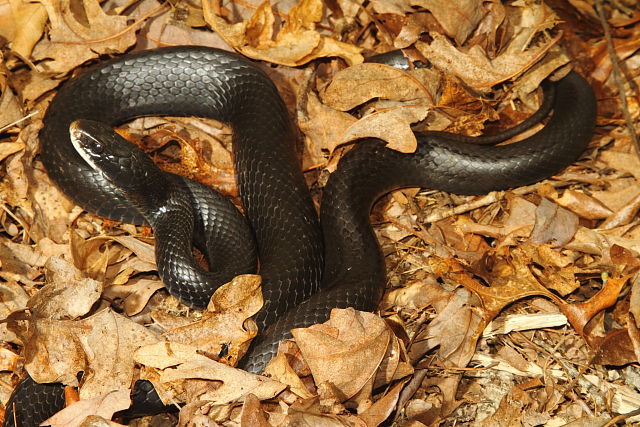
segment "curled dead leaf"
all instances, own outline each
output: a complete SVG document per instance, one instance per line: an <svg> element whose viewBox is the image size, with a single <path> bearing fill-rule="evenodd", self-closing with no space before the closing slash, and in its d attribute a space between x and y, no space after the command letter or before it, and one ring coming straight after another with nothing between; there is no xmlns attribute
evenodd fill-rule
<svg viewBox="0 0 640 427"><path fill-rule="evenodd" d="M293 370L287 361L287 358L282 353L278 352L278 354L271 360L269 362L263 373L265 375L287 385L290 391L294 393L301 398L306 399L312 398L313 396L307 389L303 382Z"/></svg>
<svg viewBox="0 0 640 427"><path fill-rule="evenodd" d="M103 283L86 277L70 263L59 257L48 259L46 265L49 283L42 288L28 301L28 306L35 315L42 318L57 319L75 319L87 314L96 301L100 298Z"/></svg>
<svg viewBox="0 0 640 427"><path fill-rule="evenodd" d="M174 342L160 342L143 347L136 351L134 357L136 361L146 366L153 367L161 371L158 380L161 384L190 379L201 379L214 380L221 383L219 386L202 394L199 399L211 401L215 404L225 404L241 398L250 393L254 395L261 400L272 398L285 389L286 385L270 379L233 368L202 355L196 347Z"/></svg>
<svg viewBox="0 0 640 427"><path fill-rule="evenodd" d="M81 371L86 372L80 392L81 399L92 398L113 390L127 389L131 386L134 372L133 351L142 345L153 343L158 340L154 333L146 328L108 309L85 319L76 321L31 318L26 320L19 320L19 316L10 320L9 327L17 333L25 343L26 369L37 382L61 382L68 385L78 386L77 373Z"/></svg>
<svg viewBox="0 0 640 427"><path fill-rule="evenodd" d="M87 418L93 418L90 422L94 423L97 421L94 417L100 417L104 426L115 426L119 424L109 422L116 412L129 408L131 404L130 393L130 389L112 391L102 396L79 401L72 404L45 421L44 424L53 427L75 427L86 426L85 422L90 420Z"/></svg>
<svg viewBox="0 0 640 427"><path fill-rule="evenodd" d="M343 401L357 393L375 374L387 350L392 334L382 319L373 314L349 309L344 310L334 309L331 313L330 320L325 323L307 328L295 329L292 332L313 375L316 384L330 384L338 390Z"/></svg>
<svg viewBox="0 0 640 427"><path fill-rule="evenodd" d="M338 141L337 145L356 140L369 137L378 138L387 141L387 147L405 153L411 153L415 151L417 146L417 140L410 124L423 120L427 115L429 111L428 107L418 106L401 106L399 107L377 112L366 116L350 126Z"/></svg>
<svg viewBox="0 0 640 427"><path fill-rule="evenodd" d="M13 13L13 24L15 28L15 33L12 39L11 48L16 54L23 58L29 58L35 45L41 39L47 20L47 9L40 3L30 3L17 0L11 0L11 5Z"/></svg>
<svg viewBox="0 0 640 427"><path fill-rule="evenodd" d="M235 364L246 351L251 341L257 334L257 327L251 317L259 311L263 304L261 289L261 279L259 275L247 275L238 276L228 283L218 288L212 296L206 313L197 321L175 328L164 333L166 339L184 344L192 345L205 354L217 355L222 353L223 348L227 349L224 359L230 364Z"/></svg>
<svg viewBox="0 0 640 427"><path fill-rule="evenodd" d="M290 66L299 66L317 58L332 56L342 57L349 64L359 63L363 61L359 48L352 45L328 38L315 30L315 25L322 17L323 4L321 0L303 0L290 9L285 24L273 39L273 33L274 15L268 0L258 7L250 19L234 24L229 24L216 10L216 5L212 2L203 2L204 20L233 47L250 58L263 60L278 64Z"/></svg>
<svg viewBox="0 0 640 427"><path fill-rule="evenodd" d="M563 302L559 304L560 310L567 318L577 333L584 336L589 341L589 337L586 333L585 328L590 320L599 312L613 305L616 301L622 288L630 276L625 276L616 278L608 278L601 289L587 301L580 303L567 304Z"/></svg>
<svg viewBox="0 0 640 427"><path fill-rule="evenodd" d="M447 35L455 39L458 44L462 44L474 29L485 15L484 4L473 0L412 0L410 4L421 6L430 11L438 22L442 27Z"/></svg>
<svg viewBox="0 0 640 427"><path fill-rule="evenodd" d="M561 206L568 209L583 218L592 219L600 219L609 217L613 212L600 201L592 197L587 195L582 192L578 192L570 189L566 189L560 198L558 198L554 201Z"/></svg>
<svg viewBox="0 0 640 427"><path fill-rule="evenodd" d="M462 52L457 48L443 35L433 32L429 34L434 39L429 43L417 42L416 46L420 52L439 68L459 77L466 83L476 89L487 88L509 79L527 69L548 51L560 39L557 37L540 46L523 51L521 46L512 46L499 56L490 60L479 48L473 47L467 52ZM564 63L570 61L565 55Z"/></svg>
<svg viewBox="0 0 640 427"><path fill-rule="evenodd" d="M427 69L419 69L409 72L404 71L387 65L375 63L366 63L352 66L335 74L330 83L320 94L322 102L328 106L341 111L348 111L374 98L379 98L397 101L406 101L423 100L425 105L433 105L436 98L437 87L439 80L437 73Z"/></svg>
<svg viewBox="0 0 640 427"><path fill-rule="evenodd" d="M66 73L89 60L95 58L100 54L111 54L115 52L122 53L136 42L134 31L126 31L128 24L128 17L108 14L100 7L100 3L96 0L84 0L80 5L86 21L77 14L71 11L72 6L69 0L56 1L52 0L46 0L41 3L46 11L50 22L49 39L43 40L34 47L32 55L35 60L46 60L46 70L56 73Z"/></svg>
<svg viewBox="0 0 640 427"><path fill-rule="evenodd" d="M545 198L544 197L536 210L536 221L530 239L531 242L540 244L543 243L551 243L553 247L561 247L570 241L573 237L577 230L579 221L577 215L561 207Z"/></svg>

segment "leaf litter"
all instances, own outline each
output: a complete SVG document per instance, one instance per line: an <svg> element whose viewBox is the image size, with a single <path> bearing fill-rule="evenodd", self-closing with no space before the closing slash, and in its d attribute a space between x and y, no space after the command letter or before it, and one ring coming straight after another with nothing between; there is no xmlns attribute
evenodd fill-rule
<svg viewBox="0 0 640 427"><path fill-rule="evenodd" d="M639 16L631 0L603 4L616 56L612 57L593 1L567 3L397 0L393 1L218 1L167 6L152 0L129 2L88 0L32 3L0 0L0 261L2 396L3 404L25 368L37 380L79 386L79 400L51 420L52 425L105 425L114 413L127 406L132 380L144 377L153 382L166 403L187 403L173 422L182 425L282 426L287 425L368 426L481 425L562 425L569 423L637 422L640 403L640 282L638 275L640 193L638 159L621 114L619 84L628 92L628 114L637 121L636 84L616 77L616 61L622 61L630 79L638 68ZM347 148L359 138L378 137L404 153L416 148L412 130L445 130L468 135L491 133L525 119L539 102L538 84L550 75L565 73L570 65L589 79L599 101L598 128L584 157L557 176L532 186L476 197L460 196L427 189L398 191L379 202L371 217L387 261L388 289L377 314L335 309L327 323L296 330L260 377L233 368L258 330L249 318L262 306L258 277L245 276L220 289L205 312L189 311L164 291L155 271L151 230L117 223L82 212L65 198L46 176L37 157L42 114L58 86L84 64L130 50L182 44L200 44L236 50L260 63L278 85L305 142L302 163L315 196ZM187 119L140 119L123 134L145 148L163 168L224 188L225 194L236 197L230 165L230 133L218 124ZM385 65L361 63L363 57L397 48L431 67L402 71Z"/></svg>

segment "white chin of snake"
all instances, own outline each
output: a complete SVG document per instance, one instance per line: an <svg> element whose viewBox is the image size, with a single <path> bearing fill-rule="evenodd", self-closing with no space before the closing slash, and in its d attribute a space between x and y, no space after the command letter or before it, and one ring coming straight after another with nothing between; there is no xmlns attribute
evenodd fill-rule
<svg viewBox="0 0 640 427"><path fill-rule="evenodd" d="M91 138L91 136L84 134L84 132L80 130L75 123L71 123L69 130L70 139L76 151L91 168L95 171L101 172L99 168L96 165L94 161L87 153L83 147L82 138Z"/></svg>

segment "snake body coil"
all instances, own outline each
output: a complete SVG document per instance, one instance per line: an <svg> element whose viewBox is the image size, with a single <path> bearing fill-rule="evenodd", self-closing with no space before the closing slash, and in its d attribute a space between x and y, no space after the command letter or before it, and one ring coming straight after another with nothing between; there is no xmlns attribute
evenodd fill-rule
<svg viewBox="0 0 640 427"><path fill-rule="evenodd" d="M114 126L134 117L149 115L171 115L210 117L232 125L234 157L240 195L257 243L265 305L256 318L262 332L243 365L253 372L259 371L271 356L279 340L288 335L289 329L327 320L331 307L350 307L370 311L375 309L385 287L385 264L368 219L372 204L384 193L400 187L415 186L434 188L461 194L477 194L529 184L553 175L577 159L590 139L595 119L595 100L590 86L574 72L555 85L554 111L545 127L533 136L506 146L473 145L458 136L439 132L419 136L419 148L415 154L403 154L387 149L381 140L363 141L343 158L325 188L319 222L293 150L295 139L285 106L271 80L250 61L229 52L200 47L175 47L131 54L102 63L68 82L59 92L47 112L41 138L41 158L50 177L80 206L103 217L140 224L150 222L123 194L79 156L69 141L69 125L77 119L97 120ZM215 286L209 273L193 269L169 242L188 240L182 246L190 249L192 235L215 233L221 223L233 224L220 238L227 243L251 238L252 232L231 206L204 188L172 176L167 179L185 191L169 200L179 205L193 205L203 197L222 209L223 214L195 211L192 217L179 220L190 225L186 231L175 226L174 218L165 229L155 229L158 257L168 257L167 263L158 262L159 271L171 293L190 306L203 307ZM215 253L225 253L196 238L195 244L207 250L210 266L232 263L215 281L255 270L255 253L244 247L249 255L234 254L228 259L219 259ZM36 421L16 405L23 426ZM18 387L11 402L17 402L27 393ZM167 200L161 185L151 198ZM30 383L24 389L32 393L38 388ZM9 414L4 425L13 425Z"/></svg>

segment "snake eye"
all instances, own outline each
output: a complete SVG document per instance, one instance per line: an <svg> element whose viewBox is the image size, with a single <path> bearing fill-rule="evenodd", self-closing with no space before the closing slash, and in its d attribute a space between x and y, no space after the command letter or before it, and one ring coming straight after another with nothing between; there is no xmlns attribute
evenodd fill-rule
<svg viewBox="0 0 640 427"><path fill-rule="evenodd" d="M105 149L105 147L103 143L99 141L95 140L93 140L91 145L90 148L93 153L98 155L103 153Z"/></svg>

